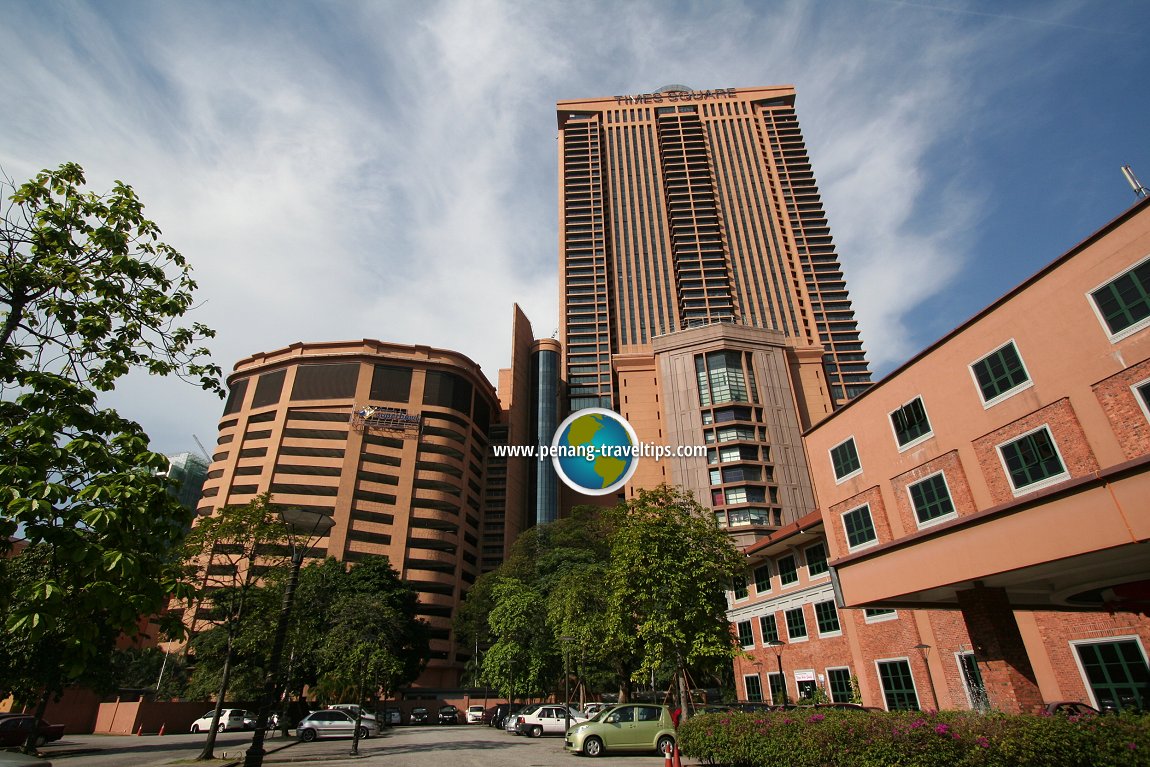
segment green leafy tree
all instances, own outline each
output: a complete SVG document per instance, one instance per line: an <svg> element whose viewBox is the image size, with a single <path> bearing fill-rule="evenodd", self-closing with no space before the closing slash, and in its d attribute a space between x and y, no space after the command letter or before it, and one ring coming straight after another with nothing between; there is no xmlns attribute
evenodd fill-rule
<svg viewBox="0 0 1150 767"><path fill-rule="evenodd" d="M252 677L261 678L267 632L274 621L252 619L254 614L267 614L274 599L261 584L261 577L274 568L286 566L291 532L270 502L270 494L264 493L246 504L224 506L200 521L188 534L183 557L189 564L185 577L192 595L187 604L190 614L190 631L196 635L189 648L195 655L197 662L189 686L189 695L203 695L213 680L218 683L214 716L200 759L214 759L214 744L219 717L237 667L244 676L245 687ZM235 663L242 650L244 663ZM201 619L211 628L200 629ZM262 689L262 682L256 682L256 689ZM263 610L256 609L257 603L262 603Z"/></svg>
<svg viewBox="0 0 1150 767"><path fill-rule="evenodd" d="M727 620L725 592L734 577L742 573L746 563L729 538L715 523L713 515L686 492L663 484L655 490L642 490L627 504L612 538L612 556L607 580L611 587L607 641L632 649L642 659L634 677L639 680L663 667L674 668L678 681L679 702L686 712L688 668L705 669L730 661L738 651Z"/></svg>
<svg viewBox="0 0 1150 767"><path fill-rule="evenodd" d="M0 687L39 696L41 713L50 697L107 661L116 635L137 633L140 616L159 613L179 589L180 543L191 518L167 492L166 481L155 476L168 462L149 450L149 439L138 424L99 404L98 398L134 369L184 378L222 395L219 371L200 344L215 333L199 323L181 327L180 320L193 306L194 283L188 263L177 251L159 240L159 227L143 216L143 205L129 186L118 181L107 195L86 191L83 170L68 163L19 185L1 179L0 240L0 554L10 550L12 536L19 534L34 548L47 547L49 565L35 577L17 581L4 609L6 640L45 657L58 652L59 663L49 668L7 663L0 670Z"/></svg>
<svg viewBox="0 0 1150 767"><path fill-rule="evenodd" d="M511 700L543 691L559 665L559 650L553 632L548 625L544 600L538 590L518 580L506 578L499 581L493 588L495 606L489 617L490 630L494 641L484 656L483 667L484 676L501 695Z"/></svg>

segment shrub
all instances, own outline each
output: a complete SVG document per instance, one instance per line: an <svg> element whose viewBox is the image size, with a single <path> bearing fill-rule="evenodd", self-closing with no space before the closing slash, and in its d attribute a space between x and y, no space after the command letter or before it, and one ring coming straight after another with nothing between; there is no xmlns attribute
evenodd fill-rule
<svg viewBox="0 0 1150 767"><path fill-rule="evenodd" d="M831 710L797 709L785 712L705 714L693 717L680 726L679 741L681 753L709 764L730 767L765 767L786 764L790 767L958 767L1150 767L1150 717L1134 715L1083 717L982 714L974 712L862 712Z"/></svg>

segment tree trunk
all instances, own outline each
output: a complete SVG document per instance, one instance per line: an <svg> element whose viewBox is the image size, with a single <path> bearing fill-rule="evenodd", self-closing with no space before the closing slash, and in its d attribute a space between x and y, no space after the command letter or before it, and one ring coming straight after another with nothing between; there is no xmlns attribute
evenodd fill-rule
<svg viewBox="0 0 1150 767"><path fill-rule="evenodd" d="M38 754L39 722L43 719L51 694L49 690L45 688L37 703L34 715L35 717L35 725L30 731L23 748L24 753L31 754Z"/></svg>
<svg viewBox="0 0 1150 767"><path fill-rule="evenodd" d="M680 661L677 673L679 704L681 711L680 722L684 721L690 717L690 698L687 686L687 677L686 670Z"/></svg>

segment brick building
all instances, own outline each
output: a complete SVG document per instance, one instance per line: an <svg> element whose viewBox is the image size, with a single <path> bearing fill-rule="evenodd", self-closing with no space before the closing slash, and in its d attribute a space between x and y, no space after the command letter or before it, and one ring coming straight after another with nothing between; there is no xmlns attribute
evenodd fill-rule
<svg viewBox="0 0 1150 767"><path fill-rule="evenodd" d="M820 513L748 547L752 583L732 595L731 619L753 659L735 664L743 694L770 693L770 679L751 679L778 659L761 631L776 619L791 696L812 675L837 699L846 694L839 668L848 667L868 705L961 708L986 702L1000 711L1026 711L1059 699L1086 700L1101 708L1144 708L1150 705L1150 670L1147 663L1150 598L1150 200L1141 202L805 433L804 441Z"/></svg>

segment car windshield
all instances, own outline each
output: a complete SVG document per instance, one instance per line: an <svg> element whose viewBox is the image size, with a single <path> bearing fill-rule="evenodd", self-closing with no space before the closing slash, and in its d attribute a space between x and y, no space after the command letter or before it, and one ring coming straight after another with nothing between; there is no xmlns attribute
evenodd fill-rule
<svg viewBox="0 0 1150 767"><path fill-rule="evenodd" d="M602 721L606 714L608 714L616 706L609 706L604 708L598 712L592 717L587 721L594 722Z"/></svg>

